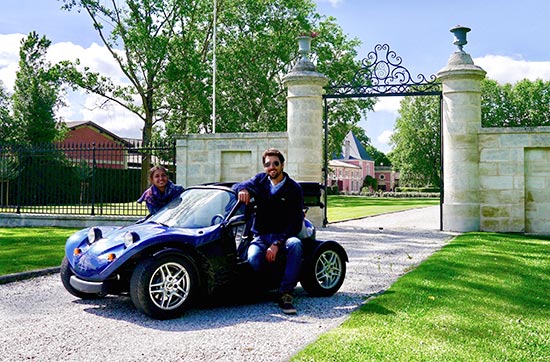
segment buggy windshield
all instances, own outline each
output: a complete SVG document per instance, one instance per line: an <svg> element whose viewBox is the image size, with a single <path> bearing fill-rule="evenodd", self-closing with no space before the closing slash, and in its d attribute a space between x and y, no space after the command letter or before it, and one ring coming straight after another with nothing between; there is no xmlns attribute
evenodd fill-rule
<svg viewBox="0 0 550 362"><path fill-rule="evenodd" d="M150 218L148 221L159 223L172 227L191 228L200 228L207 227L221 223L228 215L237 202L236 195L232 192L223 189L207 188L188 188L179 196Z"/></svg>

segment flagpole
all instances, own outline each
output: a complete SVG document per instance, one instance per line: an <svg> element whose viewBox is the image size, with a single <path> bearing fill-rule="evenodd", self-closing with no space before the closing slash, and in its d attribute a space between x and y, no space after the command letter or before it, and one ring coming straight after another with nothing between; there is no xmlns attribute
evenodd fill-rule
<svg viewBox="0 0 550 362"><path fill-rule="evenodd" d="M215 0L213 2L214 6L213 13L213 92L212 97L213 101L212 114L212 133L216 133L216 45L217 13L217 1Z"/></svg>

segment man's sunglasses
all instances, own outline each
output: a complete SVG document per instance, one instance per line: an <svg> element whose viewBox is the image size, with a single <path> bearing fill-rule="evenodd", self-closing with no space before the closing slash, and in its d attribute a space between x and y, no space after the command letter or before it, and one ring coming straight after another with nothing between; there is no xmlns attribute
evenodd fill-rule
<svg viewBox="0 0 550 362"><path fill-rule="evenodd" d="M268 162L264 163L264 167L267 168L268 168L273 164L274 167L278 167L280 166L280 162L278 161L274 161L272 162Z"/></svg>

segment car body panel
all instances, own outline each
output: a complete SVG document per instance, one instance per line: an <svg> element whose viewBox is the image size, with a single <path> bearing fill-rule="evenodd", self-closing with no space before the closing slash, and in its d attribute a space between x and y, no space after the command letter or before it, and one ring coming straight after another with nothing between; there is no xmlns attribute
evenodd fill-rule
<svg viewBox="0 0 550 362"><path fill-rule="evenodd" d="M194 262L203 292L209 294L218 287L241 283L252 275L245 255L252 237L249 230L253 215L248 206L238 203L236 192L229 187L216 185L189 187L179 197L156 214L132 225L122 227L104 226L83 229L75 233L68 238L65 248L68 263L70 286L78 292L94 294L119 294L128 290L133 270L141 261L151 257L159 258L167 254L177 254L188 257ZM317 241L313 224L306 218L303 231L299 236L303 243L303 265L309 265L318 248L328 246L340 251L344 262L348 260L344 248L335 241ZM88 234L92 235L93 242L88 241ZM129 235L133 241L128 243Z"/></svg>

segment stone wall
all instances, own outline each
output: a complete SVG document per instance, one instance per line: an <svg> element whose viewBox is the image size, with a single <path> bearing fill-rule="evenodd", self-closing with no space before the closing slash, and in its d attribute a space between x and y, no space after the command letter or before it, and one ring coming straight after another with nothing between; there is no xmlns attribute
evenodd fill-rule
<svg viewBox="0 0 550 362"><path fill-rule="evenodd" d="M264 170L261 164L261 155L266 148L278 148L284 155L288 155L288 137L286 132L264 132L262 133L228 133L206 134L192 134L181 137L176 144L176 155L177 169L176 182L186 187L199 184L213 182L242 181ZM286 168L294 162L289 158Z"/></svg>
<svg viewBox="0 0 550 362"><path fill-rule="evenodd" d="M536 127L534 128L482 128L478 133L479 156L480 200L480 227L481 231L520 232L539 234L550 234L550 127Z"/></svg>

